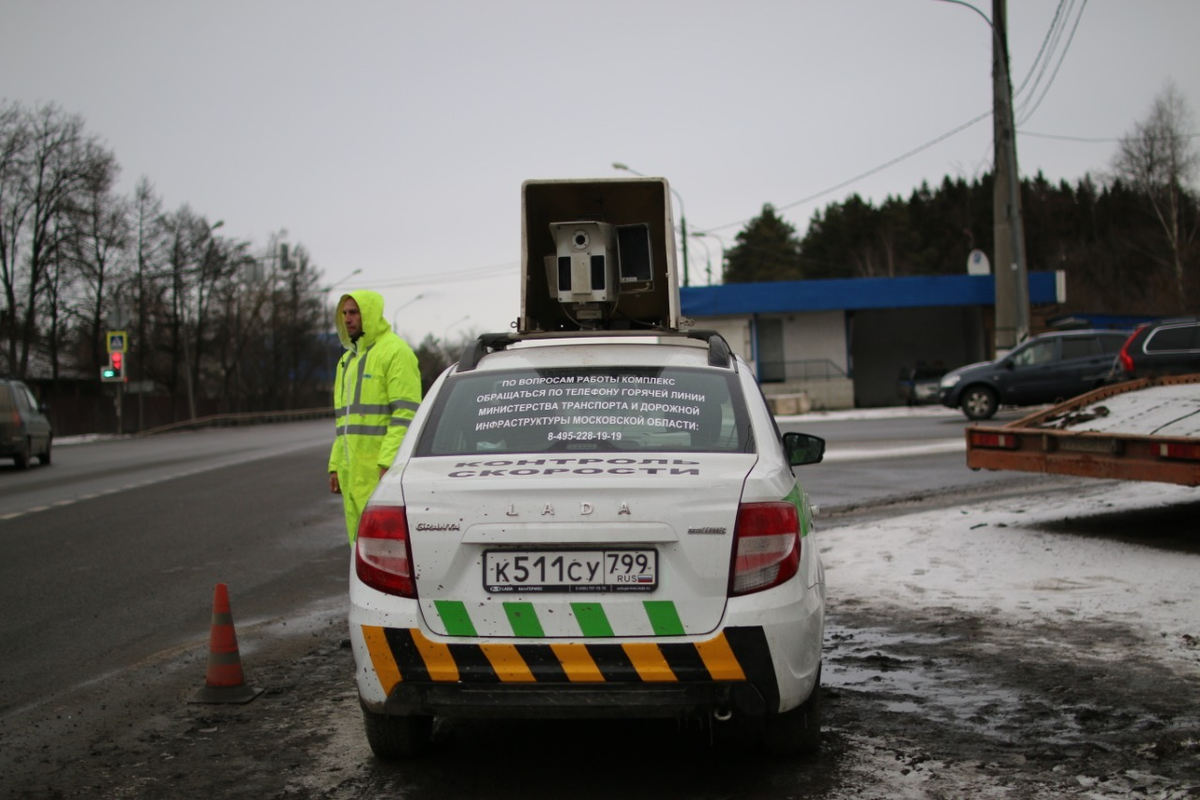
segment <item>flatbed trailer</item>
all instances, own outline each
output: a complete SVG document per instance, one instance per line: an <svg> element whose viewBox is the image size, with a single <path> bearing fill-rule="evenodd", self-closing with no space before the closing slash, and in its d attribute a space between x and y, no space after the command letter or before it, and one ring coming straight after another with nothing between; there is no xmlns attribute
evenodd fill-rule
<svg viewBox="0 0 1200 800"><path fill-rule="evenodd" d="M1008 470L1072 475L1109 479L1165 482L1190 486L1200 486L1200 374L1141 379L1101 388L1002 426L969 425L965 430L968 465L971 469Z"/></svg>

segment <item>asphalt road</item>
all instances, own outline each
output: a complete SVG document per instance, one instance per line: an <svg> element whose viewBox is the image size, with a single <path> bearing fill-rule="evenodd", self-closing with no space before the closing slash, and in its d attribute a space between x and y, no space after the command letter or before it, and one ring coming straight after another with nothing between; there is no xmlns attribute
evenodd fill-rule
<svg viewBox="0 0 1200 800"><path fill-rule="evenodd" d="M0 620L0 635L10 648L0 678L0 715L41 704L81 683L196 641L207 634L214 584L227 583L234 612L252 620L272 618L338 597L345 588L347 548L340 535L340 499L325 491L324 465L329 439L328 420L114 440L55 447L54 465L22 471L0 465L0 600L7 611ZM979 479L962 468L961 454L953 450L907 459L904 471L877 460L839 460L839 453L961 439L961 417L927 415L895 420L822 420L803 427L829 439L830 463L806 469L803 478L815 502L825 505L852 504L882 493L906 494L920 487Z"/></svg>
<svg viewBox="0 0 1200 800"><path fill-rule="evenodd" d="M972 487L1028 484L1028 474L968 470L966 466L964 429L969 422L961 413L938 406L913 409L887 409L859 412L837 412L798 418L781 418L778 424L782 431L800 431L825 438L827 445L824 463L797 468L797 476L824 516L886 501L900 502L922 499L937 493ZM1026 415L1029 409L1005 409L987 424L1001 425Z"/></svg>
<svg viewBox="0 0 1200 800"><path fill-rule="evenodd" d="M329 440L328 420L57 446L53 465L22 471L0 467L0 565L0 637L10 648L0 675L0 716L51 702L56 696L132 664L156 659L204 640L208 633L214 584L226 583L240 626L294 614L296 609L327 607L344 597L349 551L342 536L340 498L327 493L324 468ZM803 468L802 479L814 502L828 512L887 497L905 498L941 487L1011 480L1011 474L968 472L960 446L964 421L960 415L927 411L885 419L847 419L836 416L781 424L828 438L827 463ZM908 452L903 459L879 457Z"/></svg>
<svg viewBox="0 0 1200 800"><path fill-rule="evenodd" d="M280 758L304 774L304 739L348 727L332 739L355 749L347 758L361 764L363 744L347 652L336 649L343 635L348 558L339 498L328 493L325 478L329 422L319 421L58 447L53 466L21 472L0 469L0 639L8 648L0 673L0 786L7 776L78 789L127 784L131 768L159 775L158 759L182 759L179 776L212 759L242 758L251 762L230 775L258 775L262 783L227 785L250 797L277 777L273 769L255 771L256 758ZM959 442L965 420L954 415L920 414L898 420L826 418L784 423L828 438L828 463L806 468L802 476L814 501L834 514L881 497L901 499L960 483L1013 480L1012 475L967 472ZM270 686L276 700L245 713L207 714L180 703L202 686L215 583L227 584L248 682ZM254 740L219 740L233 720L275 727L290 746L274 748L270 731L255 730ZM442 785L446 764L433 763L427 776L372 776L390 786ZM334 717L312 718L311 697L288 695L299 680L324 692L316 709L338 708ZM190 758L160 742L158 728L183 725ZM484 725L453 731L466 745L488 741L492 729ZM219 787L220 776L200 774L175 786ZM89 767L64 776L61 765L85 757ZM113 744L115 731L134 731L134 743ZM704 759L677 742L675 756ZM553 743L554 734L538 729L538 742Z"/></svg>
<svg viewBox="0 0 1200 800"><path fill-rule="evenodd" d="M242 611L245 623L291 614L345 592L349 551L341 531L341 499L328 493L325 472L330 423L323 421L56 447L54 465L25 472L0 471L0 636L7 650L0 676L0 722L15 712L52 704L76 688L140 662L164 658L209 636L214 584L227 583L235 614Z"/></svg>

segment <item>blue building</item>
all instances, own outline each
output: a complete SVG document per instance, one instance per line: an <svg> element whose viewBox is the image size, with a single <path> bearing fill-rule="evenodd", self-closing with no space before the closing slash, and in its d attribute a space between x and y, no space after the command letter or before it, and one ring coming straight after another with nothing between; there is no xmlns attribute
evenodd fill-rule
<svg viewBox="0 0 1200 800"><path fill-rule="evenodd" d="M897 405L897 379L902 369L923 365L948 369L994 357L994 278L990 275L949 275L772 282L681 288L681 313L699 328L717 329L753 368L766 395L772 399L778 413L788 413L794 403L820 410ZM1044 331L1067 298L1063 271L1029 273L1031 321L1034 333Z"/></svg>

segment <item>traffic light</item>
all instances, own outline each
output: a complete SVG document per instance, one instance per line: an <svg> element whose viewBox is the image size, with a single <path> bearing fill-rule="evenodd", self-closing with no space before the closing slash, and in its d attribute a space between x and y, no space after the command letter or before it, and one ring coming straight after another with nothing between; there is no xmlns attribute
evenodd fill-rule
<svg viewBox="0 0 1200 800"><path fill-rule="evenodd" d="M124 360L122 352L114 352L110 354L110 360L109 364L101 368L101 375L102 381L109 382L120 382L124 381Z"/></svg>

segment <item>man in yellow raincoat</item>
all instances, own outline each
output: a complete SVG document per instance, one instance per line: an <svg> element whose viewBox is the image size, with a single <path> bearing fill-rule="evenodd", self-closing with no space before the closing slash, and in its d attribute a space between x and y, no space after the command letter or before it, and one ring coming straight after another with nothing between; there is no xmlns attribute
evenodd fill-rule
<svg viewBox="0 0 1200 800"><path fill-rule="evenodd" d="M337 306L336 323L340 341L346 349L337 366L334 390L334 411L336 434L328 465L330 491L342 495L348 535L351 545L355 540L360 516L375 487L393 462L421 399L421 378L416 357L407 343L392 331L383 314L383 297L375 291L353 291L342 296Z"/></svg>

